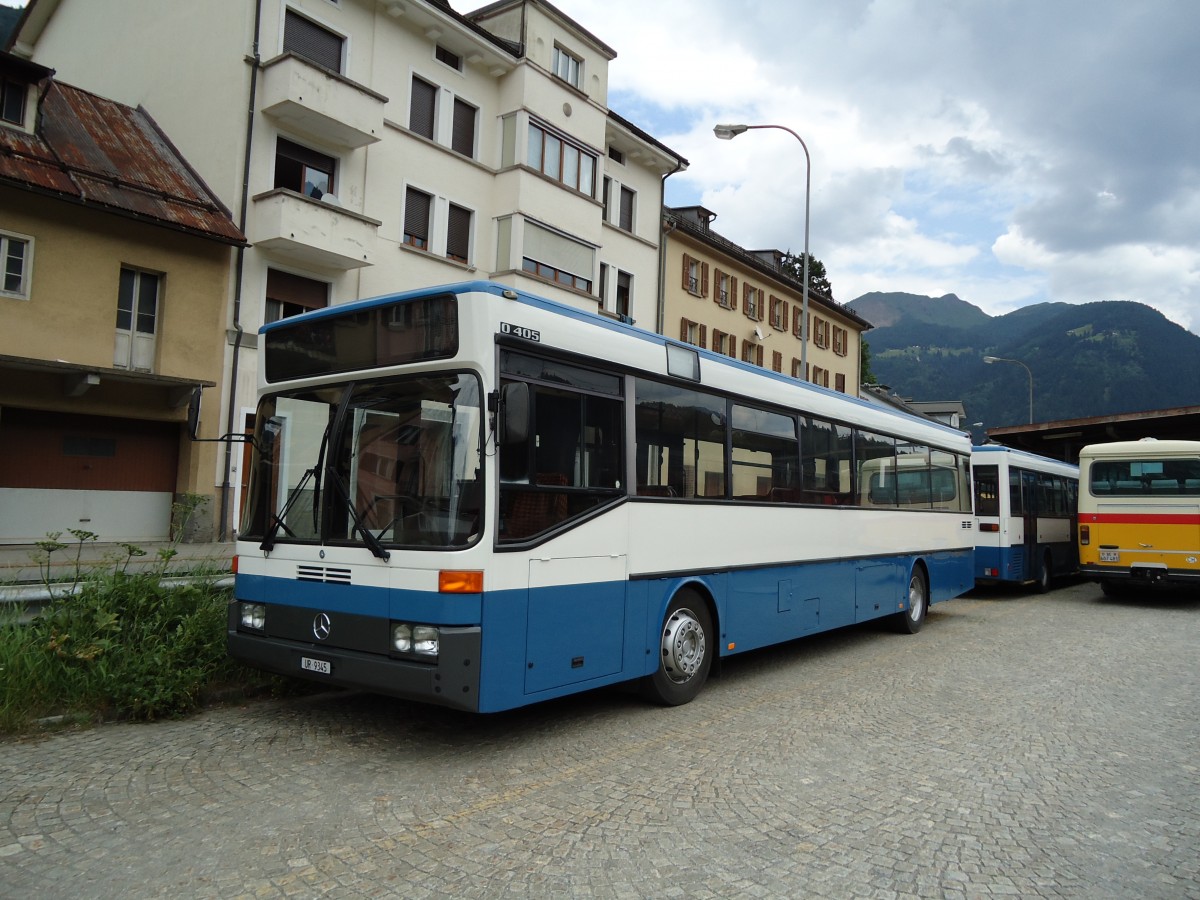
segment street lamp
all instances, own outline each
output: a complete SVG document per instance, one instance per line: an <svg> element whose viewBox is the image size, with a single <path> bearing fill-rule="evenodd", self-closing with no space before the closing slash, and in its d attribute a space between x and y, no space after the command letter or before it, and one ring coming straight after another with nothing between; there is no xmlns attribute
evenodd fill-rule
<svg viewBox="0 0 1200 900"><path fill-rule="evenodd" d="M991 356L983 356L983 362L987 364L991 364L999 362L1006 362L1016 364L1022 366L1026 370L1029 380L1029 423L1032 424L1034 420L1033 415L1033 377L1032 372L1028 365L1018 360L1014 359Z"/></svg>
<svg viewBox="0 0 1200 900"><path fill-rule="evenodd" d="M779 125L718 124L713 128L716 138L723 140L730 140L748 130L761 129L774 129L784 131L792 135L800 144L804 151L806 163L805 205L804 226L804 247L802 297L802 329L801 366L804 372L804 378L808 380L807 350L809 335L808 297L809 289L809 240L811 161L808 149L803 139L792 129Z"/></svg>

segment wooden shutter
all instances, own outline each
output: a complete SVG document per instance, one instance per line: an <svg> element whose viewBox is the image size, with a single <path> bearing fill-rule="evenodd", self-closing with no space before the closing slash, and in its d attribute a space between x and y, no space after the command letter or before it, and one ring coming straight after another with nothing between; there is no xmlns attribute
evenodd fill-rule
<svg viewBox="0 0 1200 900"><path fill-rule="evenodd" d="M707 297L709 288L709 264L706 262L701 264L701 278L700 293L701 297Z"/></svg>
<svg viewBox="0 0 1200 900"><path fill-rule="evenodd" d="M738 279L730 275L729 304L730 308L736 311L739 307L737 290L738 286Z"/></svg>
<svg viewBox="0 0 1200 900"><path fill-rule="evenodd" d="M683 254L682 277L682 287L684 291L690 292L691 288L690 274L692 258L687 253Z"/></svg>
<svg viewBox="0 0 1200 900"><path fill-rule="evenodd" d="M686 344L688 340L688 330L689 320L685 318L681 318L681 325L680 340Z"/></svg>

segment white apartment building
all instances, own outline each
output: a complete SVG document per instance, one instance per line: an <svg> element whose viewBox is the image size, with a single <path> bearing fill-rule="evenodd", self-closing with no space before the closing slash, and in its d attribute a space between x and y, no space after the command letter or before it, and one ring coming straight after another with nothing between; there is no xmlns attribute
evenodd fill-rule
<svg viewBox="0 0 1200 900"><path fill-rule="evenodd" d="M629 317L648 329L661 329L659 255L664 178L686 166L687 161L607 108L608 68L616 52L545 0L504 0L464 15L432 0L108 0L31 0L9 46L14 53L55 69L60 79L149 112L224 204L250 242L232 268L221 431L242 432L252 417L256 384L255 334L264 322L311 308L432 284L477 279L498 280L575 306ZM219 464L216 481L229 505L227 522L237 522L241 454L231 450Z"/></svg>

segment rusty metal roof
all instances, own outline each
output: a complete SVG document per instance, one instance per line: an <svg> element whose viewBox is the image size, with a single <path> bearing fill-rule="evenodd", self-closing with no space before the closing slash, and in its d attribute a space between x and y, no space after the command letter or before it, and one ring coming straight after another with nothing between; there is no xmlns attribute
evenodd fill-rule
<svg viewBox="0 0 1200 900"><path fill-rule="evenodd" d="M41 87L36 135L0 127L0 183L36 191L229 244L244 244L245 240L228 211L165 136L148 113L48 78Z"/></svg>

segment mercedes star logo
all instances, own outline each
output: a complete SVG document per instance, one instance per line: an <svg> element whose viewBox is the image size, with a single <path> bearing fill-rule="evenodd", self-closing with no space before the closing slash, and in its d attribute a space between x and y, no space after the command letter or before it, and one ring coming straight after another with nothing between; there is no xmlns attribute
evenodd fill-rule
<svg viewBox="0 0 1200 900"><path fill-rule="evenodd" d="M331 618L324 612L318 614L314 617L312 629L315 636L318 640L325 640L330 636L331 630Z"/></svg>

